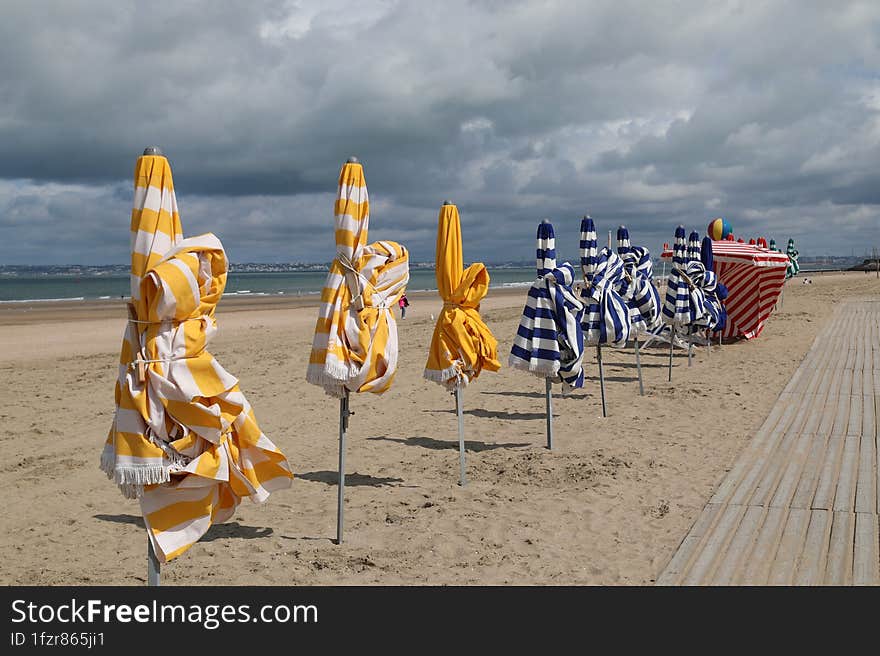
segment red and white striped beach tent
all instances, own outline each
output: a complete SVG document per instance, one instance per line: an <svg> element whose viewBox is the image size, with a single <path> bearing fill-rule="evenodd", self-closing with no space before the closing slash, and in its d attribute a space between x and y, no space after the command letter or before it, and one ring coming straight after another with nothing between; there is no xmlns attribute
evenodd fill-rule
<svg viewBox="0 0 880 656"><path fill-rule="evenodd" d="M788 257L785 253L773 251L759 246L728 240L712 241L714 262L713 269L720 282L726 286L730 294L724 302L729 317L721 337L743 336L749 340L760 334L776 303L784 283ZM661 257L666 260L672 260L672 249L665 244Z"/></svg>

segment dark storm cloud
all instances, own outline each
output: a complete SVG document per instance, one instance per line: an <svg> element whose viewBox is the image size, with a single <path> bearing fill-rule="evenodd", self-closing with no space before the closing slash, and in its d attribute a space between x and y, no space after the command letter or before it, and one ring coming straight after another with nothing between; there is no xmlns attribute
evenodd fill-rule
<svg viewBox="0 0 880 656"><path fill-rule="evenodd" d="M234 261L320 261L332 257L332 200L340 163L353 153L364 161L372 203L372 238L394 238L408 245L416 260L432 260L438 206L445 197L457 201L467 233L466 257L490 260L530 259L536 221L550 216L561 239L576 241L579 216L589 210L602 233L626 222L636 240L656 250L679 222L702 231L712 216L725 215L741 236L796 237L801 253L864 251L866 236L879 233L880 95L878 40L880 10L875 3L568 2L279 2L50 2L3 4L0 32L0 262L126 262L130 177L136 157L146 144L161 145L172 163L186 233L210 230L221 236Z"/></svg>

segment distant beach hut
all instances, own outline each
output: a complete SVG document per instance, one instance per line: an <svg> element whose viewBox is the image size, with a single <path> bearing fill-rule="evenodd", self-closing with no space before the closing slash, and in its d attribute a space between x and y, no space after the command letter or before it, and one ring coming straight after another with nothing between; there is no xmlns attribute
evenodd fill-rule
<svg viewBox="0 0 880 656"><path fill-rule="evenodd" d="M443 385L455 396L459 432L460 486L466 484L462 389L478 377L483 369L495 372L501 368L497 356L497 341L479 314L480 303L488 291L489 275L484 263L474 263L464 270L461 226L458 208L447 200L439 211L436 247L436 281L443 305L436 322L424 374L425 378Z"/></svg>
<svg viewBox="0 0 880 656"><path fill-rule="evenodd" d="M409 278L409 258L407 250L399 243L384 240L367 245L369 222L369 198L362 165L353 157L341 167L334 210L336 253L323 288L306 378L308 382L322 387L328 395L340 399L337 519L337 544L343 542L346 434L351 414L349 400L351 392L385 393L392 384L398 361L398 332L392 309L405 291Z"/></svg>
<svg viewBox="0 0 880 656"><path fill-rule="evenodd" d="M608 247L598 250L595 226L591 217L584 216L581 223L580 255L584 281L581 294L585 307L583 322L584 342L596 346L600 383L600 390L603 416L607 416L604 379L604 373L601 350L603 346L624 347L628 341L630 334L629 306L617 290L625 273L622 259Z"/></svg>
<svg viewBox="0 0 880 656"><path fill-rule="evenodd" d="M131 230L131 303L121 351L114 420L101 456L101 467L118 485L126 497L139 499L148 535L148 584L159 585L160 565L182 554L200 539L214 523L229 520L243 496L260 503L273 491L290 486L292 475L285 457L260 430L251 406L239 388L237 379L223 369L206 348L218 329L214 314L227 280L227 261L221 241L211 233L184 239L177 207L170 164L157 148L148 148L136 162Z"/></svg>
<svg viewBox="0 0 880 656"><path fill-rule="evenodd" d="M544 378L547 421L547 448L553 449L552 412L552 383L561 383L564 391L582 387L584 379L583 365L584 343L581 323L585 306L572 290L575 269L567 262L557 266L554 229L549 219L538 224L537 235L536 264L537 276L529 290L526 303L509 357L509 365Z"/></svg>
<svg viewBox="0 0 880 656"><path fill-rule="evenodd" d="M712 241L713 269L718 279L727 289L728 295L723 304L727 312L727 321L719 336L725 338L743 337L750 339L759 336L779 297L785 278L789 257L785 254L730 240ZM665 249L661 256L664 260L675 259L675 250Z"/></svg>

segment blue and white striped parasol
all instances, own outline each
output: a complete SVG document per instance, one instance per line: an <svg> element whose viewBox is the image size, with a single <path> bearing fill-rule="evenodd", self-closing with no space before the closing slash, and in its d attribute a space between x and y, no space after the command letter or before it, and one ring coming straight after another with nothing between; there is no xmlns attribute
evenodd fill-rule
<svg viewBox="0 0 880 656"><path fill-rule="evenodd" d="M537 236L536 266L537 276L529 290L526 303L508 361L510 366L527 371L545 378L547 447L553 449L552 414L552 382L562 382L564 391L582 387L584 382L583 360L584 346L582 327L584 305L572 289L574 281L574 269L568 261L557 267L554 230L550 221L546 219L538 225Z"/></svg>
<svg viewBox="0 0 880 656"><path fill-rule="evenodd" d="M650 331L661 324L661 300L659 292L653 282L653 266L648 249L643 247L632 247L627 228L621 225L617 232L618 247L617 252L623 263L624 275L617 290L628 304L631 327L631 335L636 336Z"/></svg>
<svg viewBox="0 0 880 656"><path fill-rule="evenodd" d="M705 283L703 287L707 307L713 316L713 324L709 327L713 332L718 332L724 329L727 319L727 313L723 302L728 294L726 286L722 284L713 270L714 260L711 238L705 237L702 241L700 259L705 270Z"/></svg>
<svg viewBox="0 0 880 656"><path fill-rule="evenodd" d="M686 253L688 261L700 261L701 251L701 242L699 234L697 231L692 231L688 237Z"/></svg>
<svg viewBox="0 0 880 656"><path fill-rule="evenodd" d="M597 249L595 224L589 216L584 216L581 225L581 264L585 281L580 294L586 307L582 323L585 342L596 345L603 413L607 417L604 388L604 377L601 352L602 345L609 345L619 348L625 346L630 336L630 324L629 307L626 301L617 290L624 275L623 260L609 248Z"/></svg>
<svg viewBox="0 0 880 656"><path fill-rule="evenodd" d="M609 345L620 348L626 345L630 334L629 308L625 300L616 289L619 285L623 275L623 262L619 256L607 248L597 249L595 228L591 217L584 217L581 226L581 262L584 278L584 285L581 294L586 306L583 323L585 341L590 344Z"/></svg>
<svg viewBox="0 0 880 656"><path fill-rule="evenodd" d="M539 224L537 234L537 278L530 287L526 304L509 358L510 366L527 371L563 384L565 390L582 387L584 379L583 364L584 339L581 324L584 312L584 303L573 293L574 269L568 261L557 267L553 226L548 220Z"/></svg>

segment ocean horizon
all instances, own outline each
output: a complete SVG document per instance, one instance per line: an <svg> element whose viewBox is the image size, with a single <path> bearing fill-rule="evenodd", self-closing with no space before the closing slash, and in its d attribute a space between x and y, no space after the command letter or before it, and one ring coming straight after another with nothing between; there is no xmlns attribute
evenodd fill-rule
<svg viewBox="0 0 880 656"><path fill-rule="evenodd" d="M0 268L0 304L34 302L109 300L115 298L126 298L130 295L129 276L124 266L102 267L81 266L81 272L71 272L76 266L12 267L8 266ZM304 296L320 294L328 270L311 269L291 271L229 271L224 296ZM535 270L534 266L502 264L488 266L491 288L527 286L534 280ZM421 264L411 270L407 291L436 291L435 269ZM802 264L802 272L842 269L840 262ZM667 269L664 262L654 260L654 277L662 277ZM276 267L281 265L234 265L230 268L255 266Z"/></svg>
<svg viewBox="0 0 880 656"><path fill-rule="evenodd" d="M106 300L129 297L130 293L130 279L128 273L84 273L75 275L67 274L29 273L17 272L17 275L0 275L0 303ZM328 275L323 271L264 272L229 272L224 296L306 296L319 294ZM523 286L530 285L535 275L535 267L493 268L489 266L490 288ZM434 268L411 269L407 291L435 291L437 287Z"/></svg>

